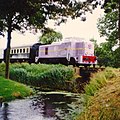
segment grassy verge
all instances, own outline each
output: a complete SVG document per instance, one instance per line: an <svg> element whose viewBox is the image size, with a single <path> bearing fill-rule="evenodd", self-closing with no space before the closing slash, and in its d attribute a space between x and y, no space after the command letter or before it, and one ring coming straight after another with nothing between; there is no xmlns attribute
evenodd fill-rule
<svg viewBox="0 0 120 120"><path fill-rule="evenodd" d="M85 95L86 105L84 110L77 118L77 120L120 120L120 79L119 70L108 68L105 71L98 73L92 78L90 84L85 87Z"/></svg>
<svg viewBox="0 0 120 120"><path fill-rule="evenodd" d="M13 80L8 80L2 77L0 77L0 99L2 99L4 101L8 101L13 100L17 98L23 98L32 94L33 93L32 89L24 85L17 82L11 81Z"/></svg>

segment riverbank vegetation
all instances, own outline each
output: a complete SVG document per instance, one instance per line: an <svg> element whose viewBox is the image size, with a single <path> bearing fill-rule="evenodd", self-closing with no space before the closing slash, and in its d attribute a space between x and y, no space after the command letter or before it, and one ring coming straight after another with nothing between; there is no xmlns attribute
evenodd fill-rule
<svg viewBox="0 0 120 120"><path fill-rule="evenodd" d="M103 71L99 72L92 77L91 80L89 84L85 86L85 95L84 93L85 99L85 108L83 112L77 117L77 120L116 120L120 119L120 80L119 69L107 68Z"/></svg>
<svg viewBox="0 0 120 120"><path fill-rule="evenodd" d="M23 84L29 85L30 86L37 87L37 89L42 90L72 90L73 88L73 81L74 72L73 67L68 67L60 64L58 65L37 64L20 63L10 64L10 78L11 80L9 80L4 79L5 71L5 65L6 64L2 63L0 65L0 85L0 99L3 97L4 100L12 100L16 98L22 98L30 94L32 90L28 87ZM20 83L24 83L22 84L21 85ZM10 81L13 80L15 80L14 81ZM18 82L13 82L16 81L17 81Z"/></svg>
<svg viewBox="0 0 120 120"><path fill-rule="evenodd" d="M19 98L19 99L23 98L27 96L30 96L33 92L31 88L29 87L14 81L6 79L0 76L0 102L13 100Z"/></svg>
<svg viewBox="0 0 120 120"><path fill-rule="evenodd" d="M17 64L11 64L10 69L10 79L23 83L29 85L42 88L49 88L54 90L55 89L63 90L66 89L67 85L68 85L67 83L71 82L72 79L74 75L74 72L73 67L66 66L59 64L55 65L41 64L31 64L31 65L27 63L23 63L21 64L15 63Z"/></svg>

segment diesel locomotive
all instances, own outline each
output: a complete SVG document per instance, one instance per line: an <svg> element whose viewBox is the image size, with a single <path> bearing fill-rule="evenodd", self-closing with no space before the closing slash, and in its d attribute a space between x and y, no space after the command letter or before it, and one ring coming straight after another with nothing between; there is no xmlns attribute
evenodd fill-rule
<svg viewBox="0 0 120 120"><path fill-rule="evenodd" d="M48 44L34 43L36 44L26 46L12 47L10 53L10 62L12 63L17 62L21 62L38 63L42 63L49 64L47 63L56 64L60 64L77 66L81 65L85 66L96 65L97 63L97 58L94 54L94 45L92 42L83 40L81 39L71 38L69 38L65 40L60 42L53 42L52 44ZM3 59L0 59L0 62L5 61L5 57L6 51L5 49L4 52Z"/></svg>

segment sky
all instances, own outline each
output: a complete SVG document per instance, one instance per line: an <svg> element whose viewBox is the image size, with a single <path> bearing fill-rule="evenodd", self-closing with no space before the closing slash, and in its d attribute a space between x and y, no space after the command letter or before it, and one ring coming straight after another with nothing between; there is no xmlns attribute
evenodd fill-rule
<svg viewBox="0 0 120 120"><path fill-rule="evenodd" d="M92 38L96 39L98 43L100 43L105 41L105 39L100 37L97 27L97 19L102 16L103 16L103 10L102 10L99 8L98 8L93 11L93 14L87 13L87 18L85 22L81 21L80 18L78 18L74 20L68 19L69 20L65 23L63 23L59 26L55 26L53 21L49 21L48 23L48 26L56 30L57 32L61 32L63 36L63 39L67 37L77 37L84 38L86 40L90 40ZM11 46L18 46L34 44L34 43L38 42L38 40L41 35L41 33L37 33L35 34L31 33L28 31L23 34L19 33L21 32L15 31L11 33L13 34L12 35ZM5 34L5 37L0 36L0 49L2 48L6 48L7 40L7 34Z"/></svg>

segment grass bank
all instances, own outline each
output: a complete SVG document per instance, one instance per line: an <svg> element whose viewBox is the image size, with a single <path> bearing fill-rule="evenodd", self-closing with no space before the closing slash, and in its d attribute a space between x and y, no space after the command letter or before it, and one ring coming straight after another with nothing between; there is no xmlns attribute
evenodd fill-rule
<svg viewBox="0 0 120 120"><path fill-rule="evenodd" d="M85 100L86 100L85 104L85 108L83 112L77 117L77 120L120 120L120 74L119 76L120 72L118 69L114 69L108 68L104 71L100 72L93 76L93 77L90 82L85 88Z"/></svg>
<svg viewBox="0 0 120 120"><path fill-rule="evenodd" d="M14 81L6 79L0 76L0 99L3 101L8 101L13 100L18 98L20 98L18 99L23 98L32 94L33 92L31 88L29 87Z"/></svg>

